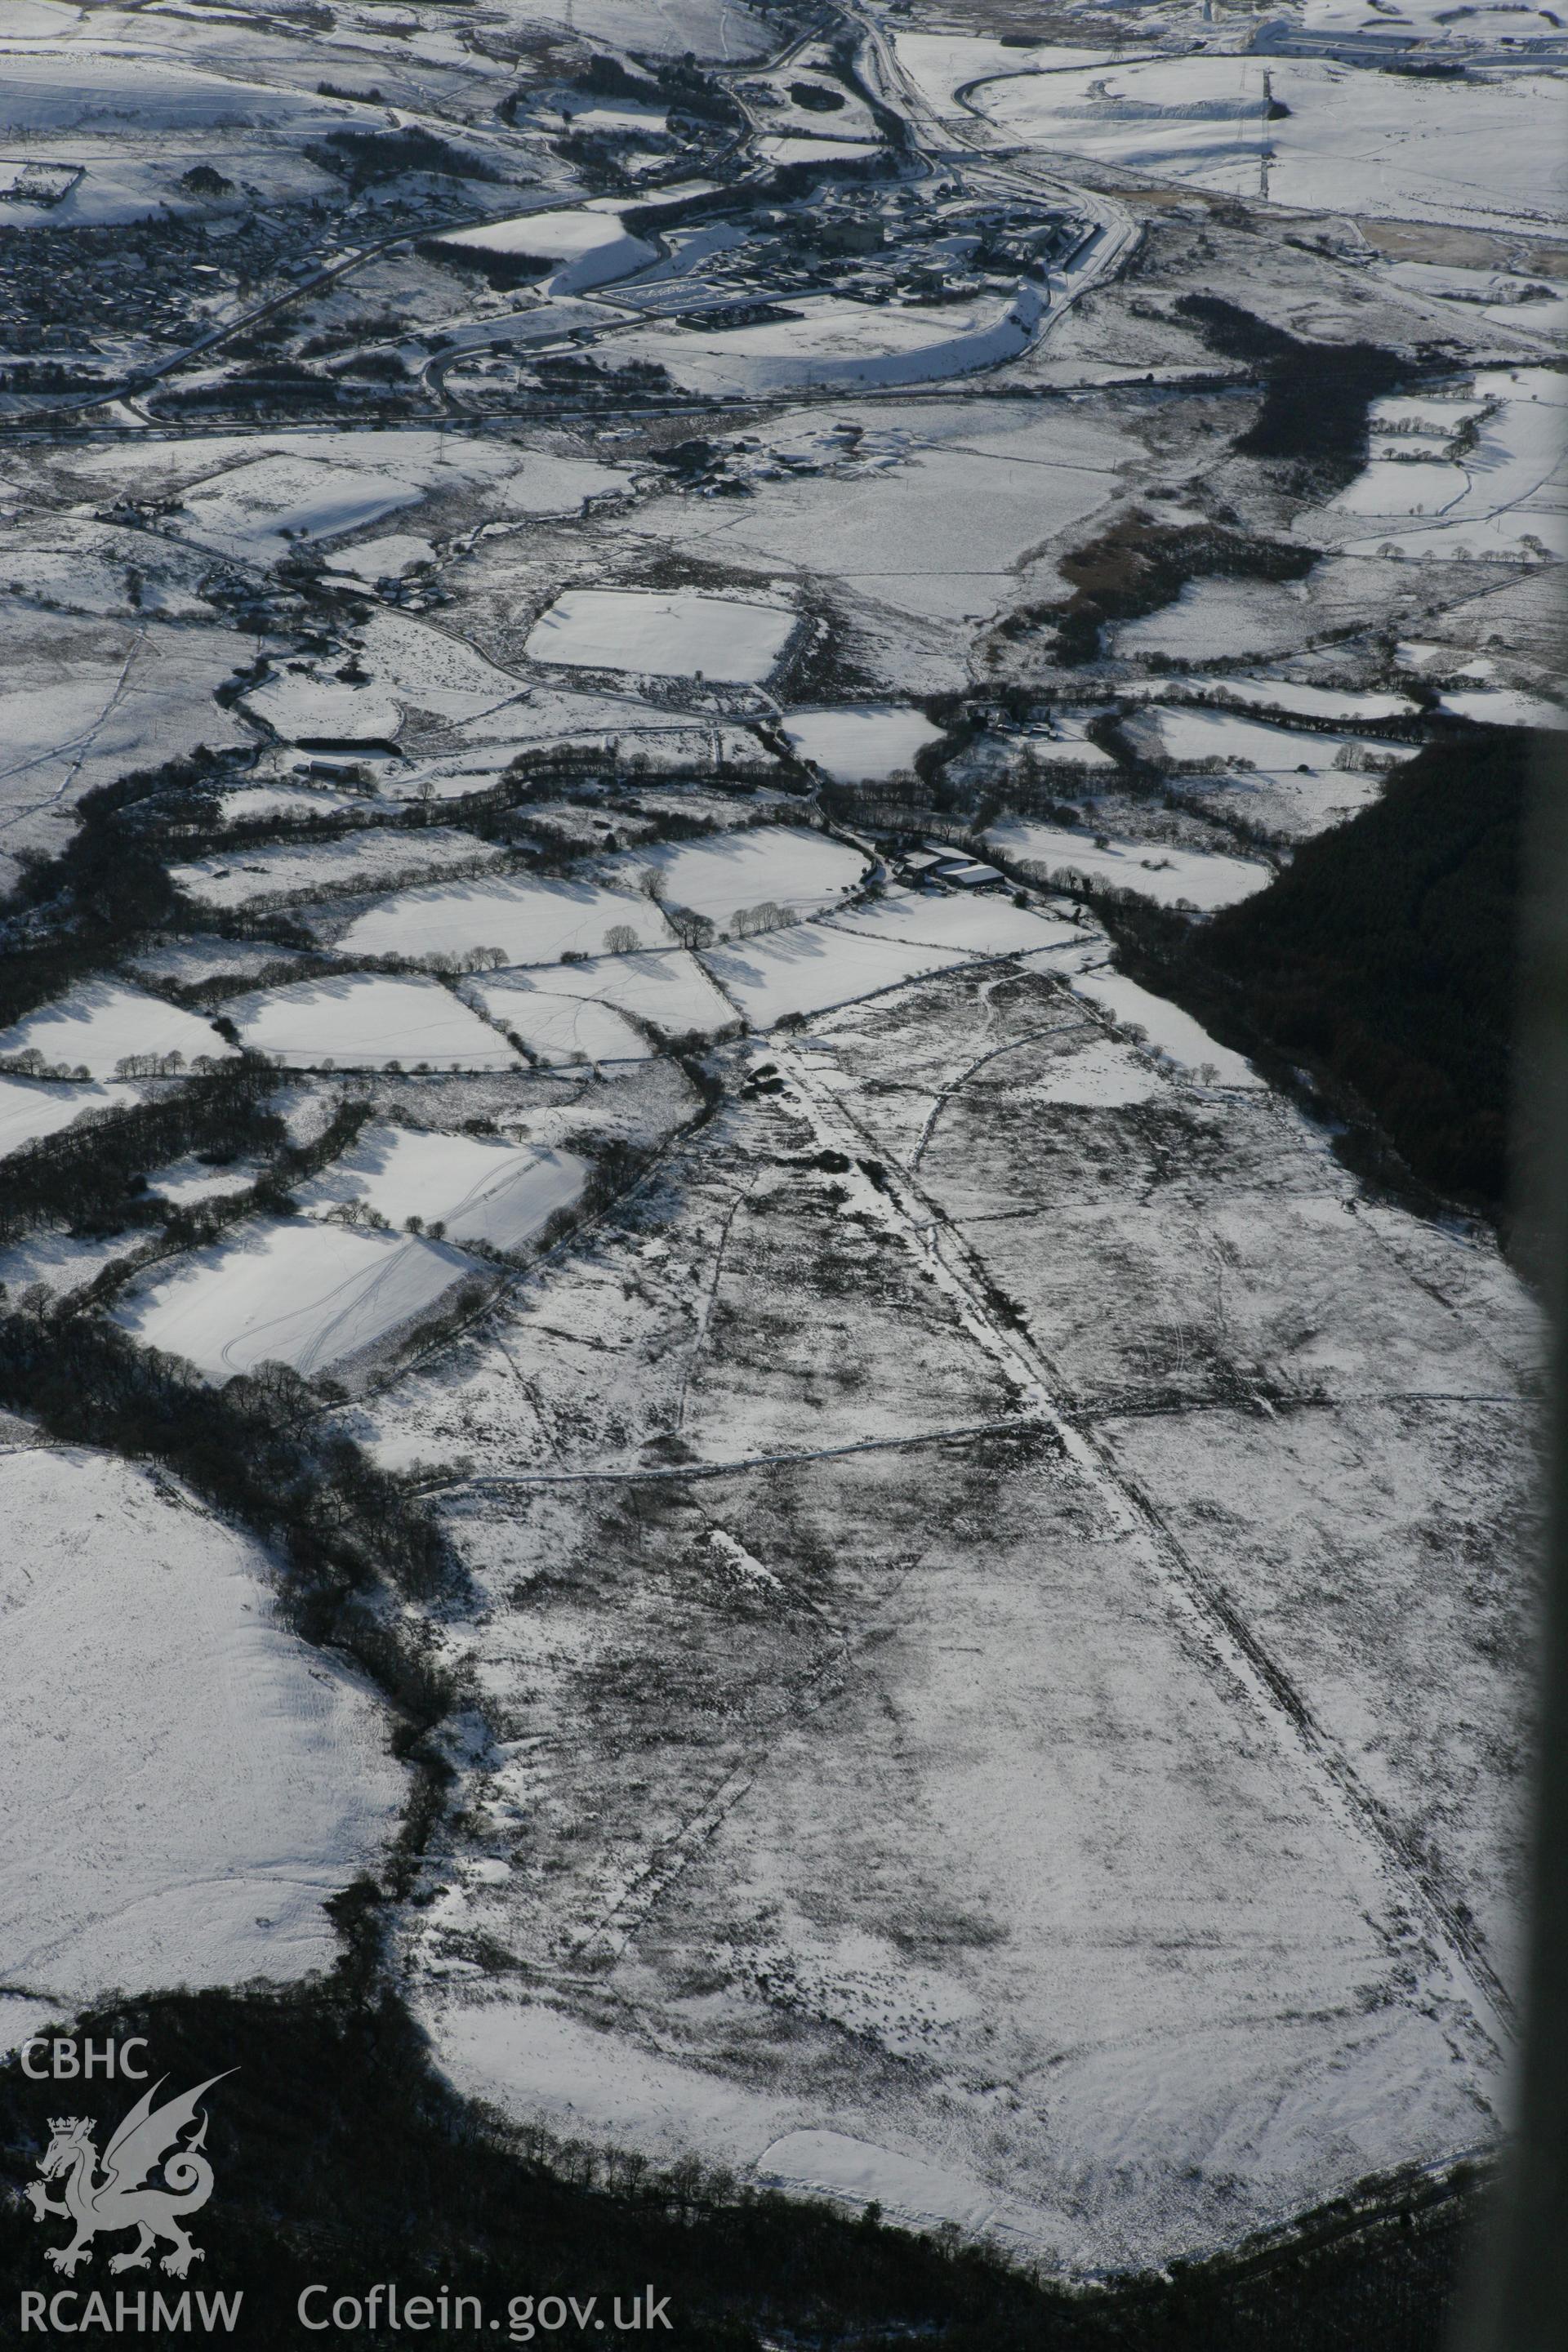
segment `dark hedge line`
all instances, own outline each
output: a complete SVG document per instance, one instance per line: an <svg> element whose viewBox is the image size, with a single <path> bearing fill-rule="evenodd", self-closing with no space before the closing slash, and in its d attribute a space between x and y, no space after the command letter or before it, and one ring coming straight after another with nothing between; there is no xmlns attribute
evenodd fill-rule
<svg viewBox="0 0 1568 2352"><path fill-rule="evenodd" d="M453 1584L458 1575L439 1531L397 1477L377 1467L349 1438L316 1417L321 1395L284 1366L266 1366L215 1390L182 1360L134 1343L116 1326L89 1314L34 1314L24 1304L0 1318L0 1404L34 1421L53 1438L165 1465L220 1510L246 1525L276 1550L283 1564L280 1591L287 1614L310 1640L358 1643L345 1635L345 1611L384 1581L411 1595L427 1596ZM424 1693L413 1711L426 1714L433 1694Z"/></svg>
<svg viewBox="0 0 1568 2352"><path fill-rule="evenodd" d="M40 1223L63 1219L74 1232L104 1233L163 1217L166 1207L146 1191L145 1171L195 1152L215 1163L276 1152L284 1141L284 1123L266 1108L278 1076L269 1064L244 1055L178 1081L158 1100L97 1114L0 1160L0 1242L8 1241Z"/></svg>
<svg viewBox="0 0 1568 2352"><path fill-rule="evenodd" d="M593 2336L606 2350L651 2339L614 2324L614 2297L668 2297L668 2325L651 2337L686 2352L760 2352L763 2344L886 2352L915 2340L937 2352L1438 2352L1470 2192L1468 2185L1400 2181L1317 2213L1285 2242L1083 2292L1039 2281L946 2232L919 2235L767 2192L689 2162L658 2171L642 2159L512 2126L451 2093L398 1999L373 1989L374 1891L358 1887L339 1905L350 1950L334 1980L290 1990L173 1993L119 2002L78 2023L94 2041L147 2035L147 2063L176 2091L236 2068L209 2095L206 2147L217 2185L193 2228L205 2256L190 2284L245 2294L237 2347L362 2345L363 2334L300 2334L295 2303L308 2282L360 2297L374 2281L396 2281L404 2296L447 2289L480 2297L487 2315L505 2314L513 2295L596 2297L610 2324ZM121 2087L28 2082L14 2056L0 2066L0 2177L24 2186L62 2105L114 2124L130 2100ZM14 2311L19 2291L59 2286L41 2251L61 2234L10 2200L0 2211L0 2306ZM170 2286L157 2271L110 2283L103 2274L108 2242L78 2286Z"/></svg>
<svg viewBox="0 0 1568 2352"><path fill-rule="evenodd" d="M0 911L7 919L0 938L0 1028L10 1025L129 949L142 934L183 921L182 910L165 868L167 830L174 825L205 825L213 822L213 796L231 763L200 746L192 755L89 791L76 803L77 827L65 849L51 858L25 861L20 882Z"/></svg>

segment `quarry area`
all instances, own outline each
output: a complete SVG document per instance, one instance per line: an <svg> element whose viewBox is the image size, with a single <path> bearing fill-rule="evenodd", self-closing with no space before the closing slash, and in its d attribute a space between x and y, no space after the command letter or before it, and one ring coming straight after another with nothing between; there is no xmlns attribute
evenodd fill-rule
<svg viewBox="0 0 1568 2352"><path fill-rule="evenodd" d="M22 1801L0 1845L5 2046L113 1989L298 1982L333 1965L351 1881L375 1889L384 1967L458 2089L551 2132L977 2235L1072 2279L1211 2252L1380 2176L1447 2171L1496 2138L1513 2038L1539 1318L1483 1216L1371 1181L1303 1093L1129 970L1126 914L1197 927L1258 896L1432 743L1568 726L1557 692L1568 372L1567 31L1547 9L1211 0L8 0L0 29L0 1314L37 1393L4 1391L5 1776ZM160 1450L174 1412L279 1433L353 1527L400 1529L354 1591Z"/></svg>

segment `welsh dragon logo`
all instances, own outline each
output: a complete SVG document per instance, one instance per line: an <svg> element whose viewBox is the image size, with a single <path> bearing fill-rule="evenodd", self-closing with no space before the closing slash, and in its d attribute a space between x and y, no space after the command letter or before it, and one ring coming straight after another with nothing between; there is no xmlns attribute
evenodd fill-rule
<svg viewBox="0 0 1568 2352"><path fill-rule="evenodd" d="M179 2136L197 2118L200 2100L222 2074L154 2109L152 2104L165 2077L153 2084L124 2117L100 2159L94 2141L95 2126L89 2117L69 2116L50 2118L51 2139L37 2167L42 2177L25 2189L37 2222L57 2215L75 2223L75 2236L68 2245L46 2249L46 2260L68 2276L91 2257L91 2242L98 2233L137 2230L136 2245L110 2259L112 2273L147 2267L154 2243L165 2240L172 2249L160 2263L163 2271L182 2278L204 2252L192 2242L181 2222L206 2204L215 2184L212 2166L203 2151L207 2126L204 2112L195 2136L182 2146ZM43 2184L63 2179L63 2198L52 2200ZM162 2168L162 2183L154 2186L151 2177Z"/></svg>

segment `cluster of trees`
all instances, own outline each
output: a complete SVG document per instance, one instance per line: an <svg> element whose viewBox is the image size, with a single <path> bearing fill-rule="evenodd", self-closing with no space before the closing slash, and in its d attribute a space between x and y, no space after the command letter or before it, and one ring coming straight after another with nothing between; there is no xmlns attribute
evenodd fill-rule
<svg viewBox="0 0 1568 2352"><path fill-rule="evenodd" d="M674 841L701 838L719 829L715 822L705 817L668 809L645 807L634 795L620 794L604 803L637 821L643 839Z"/></svg>
<svg viewBox="0 0 1568 2352"><path fill-rule="evenodd" d="M1327 1097L1347 1114L1371 1115L1409 1170L1439 1192L1500 1213L1506 1198L1511 1047L1515 1018L1518 903L1531 740L1521 730L1489 730L1433 743L1394 773L1379 800L1334 830L1304 844L1270 887L1194 927L1141 907L1121 909L1114 923L1136 970L1147 962L1152 983L1177 996L1230 1043L1309 1070Z"/></svg>
<svg viewBox="0 0 1568 2352"><path fill-rule="evenodd" d="M66 847L53 858L24 859L8 923L0 940L0 1025L8 1027L130 947L141 935L178 920L178 900L165 870L164 845L168 827L213 819L212 795L224 772L221 757L200 747L192 755L89 791L77 804L78 825Z"/></svg>
<svg viewBox="0 0 1568 2352"><path fill-rule="evenodd" d="M184 386L174 384L156 387L153 395L159 411L195 411L258 405L279 407L329 404L336 399L337 387L313 371L286 359L254 363L218 383Z"/></svg>
<svg viewBox="0 0 1568 2352"><path fill-rule="evenodd" d="M1019 635L1043 622L1057 628L1057 658L1070 665L1099 658L1102 629L1109 624L1136 620L1172 603L1190 581L1213 576L1247 576L1279 582L1303 578L1317 560L1317 551L1247 535L1214 524L1161 525L1141 510L1133 510L1058 565L1075 588L1069 600L1024 609L1001 626L1003 635Z"/></svg>
<svg viewBox="0 0 1568 2352"><path fill-rule="evenodd" d="M817 798L825 814L839 825L892 831L909 830L922 815L942 815L952 812L962 797L959 788L942 780L933 783L917 772L903 770L867 785L824 784Z"/></svg>
<svg viewBox="0 0 1568 2352"><path fill-rule="evenodd" d="M498 946L478 946L460 954L437 951L416 961L420 967L442 977L455 977L467 973L498 970L506 966L511 960L505 950Z"/></svg>
<svg viewBox="0 0 1568 2352"><path fill-rule="evenodd" d="M389 311L357 314L330 330L315 334L300 345L300 355L307 359L334 355L363 342L401 339L409 331L407 320Z"/></svg>
<svg viewBox="0 0 1568 2352"><path fill-rule="evenodd" d="M406 362L395 352L375 352L351 355L335 365L332 371L334 377L348 375L387 383L402 383L409 377L410 372Z"/></svg>
<svg viewBox="0 0 1568 2352"><path fill-rule="evenodd" d="M313 1142L289 1144L285 1123L269 1107L279 1075L273 1064L248 1053L196 1072L151 1103L96 1112L0 1160L0 1239L8 1241L32 1227L64 1221L78 1232L106 1233L139 1226L161 1227L163 1243L180 1249L210 1241L226 1226L252 1213L287 1213L293 1208L290 1187L318 1173L353 1142L372 1110L368 1097L344 1099ZM264 1163L253 1185L182 1205L163 1201L146 1188L145 1169L190 1155L218 1167L241 1160ZM121 1286L139 1265L167 1251L154 1243L112 1262L82 1296L82 1304L96 1304Z"/></svg>
<svg viewBox="0 0 1568 2352"><path fill-rule="evenodd" d="M99 369L89 366L74 366L58 361L16 362L0 369L0 391L16 394L37 393L65 393L110 389L114 380Z"/></svg>
<svg viewBox="0 0 1568 2352"><path fill-rule="evenodd" d="M273 959L244 971L204 974L199 978L184 982L165 975L151 984L167 1001L184 1007L209 1011L224 1000L320 976L321 966L317 957L281 951Z"/></svg>
<svg viewBox="0 0 1568 2352"><path fill-rule="evenodd" d="M0 1076L14 1076L37 1080L89 1080L92 1075L87 1066L48 1062L37 1047L28 1047L23 1051L0 1056ZM117 1075L127 1075L118 1065Z"/></svg>
<svg viewBox="0 0 1568 2352"><path fill-rule="evenodd" d="M60 1442L108 1448L133 1460L161 1463L213 1504L255 1530L283 1563L279 1594L287 1616L309 1640L342 1643L362 1661L414 1726L426 1729L444 1714L452 1696L449 1685L415 1651L403 1655L393 1630L371 1604L382 1586L426 1599L460 1581L442 1535L404 1481L376 1465L339 1430L317 1418L330 1391L308 1384L284 1365L268 1365L215 1390L183 1360L132 1341L115 1324L87 1314L33 1312L22 1302L0 1318L0 1403L28 1417Z"/></svg>
<svg viewBox="0 0 1568 2352"><path fill-rule="evenodd" d="M177 1076L186 1068L185 1056L176 1048L164 1053L140 1052L121 1056L116 1062L114 1074L117 1079L125 1080ZM199 1074L211 1070L219 1056L203 1055L195 1057L191 1066Z"/></svg>
<svg viewBox="0 0 1568 2352"><path fill-rule="evenodd" d="M520 386L568 396L575 404L604 400L650 397L674 390L667 370L658 362L633 359L619 363L545 354L536 359L519 379ZM599 498L609 498L619 493L598 493Z"/></svg>
<svg viewBox="0 0 1568 2352"><path fill-rule="evenodd" d="M422 257L452 273L479 277L495 291L511 290L538 281L555 265L543 257L488 251L479 247L459 247L430 238L420 241L417 248Z"/></svg>
<svg viewBox="0 0 1568 2352"><path fill-rule="evenodd" d="M374 1982L379 1889L362 1880L335 1906L349 1946L333 1979L294 1988L163 1994L100 2005L76 2024L98 2044L144 2035L158 2070L178 2084L226 2076L206 2103L208 2151L223 2189L200 2217L205 2284L245 2293L239 2344L279 2345L297 2339L296 2298L309 2282L327 2284L321 2312L374 2280L397 2280L404 2298L441 2289L478 2296L486 2318L508 2314L512 2296L530 2295L534 2321L549 2297L596 2297L605 2352L661 2341L689 2352L759 2352L765 2343L851 2346L875 2352L917 2341L936 2352L1331 2352L1375 2344L1381 2352L1437 2352L1475 2184L1396 2180L1324 2210L1282 2241L1084 2290L1040 2280L947 2229L922 2234L785 2197L690 2159L665 2166L504 2120L455 2095L401 2000ZM59 2087L27 2079L16 2054L0 2064L0 2168L20 2192L47 2139ZM40 2283L39 2234L20 2193L0 2205L0 2269L7 2295ZM649 2282L668 2305L668 2332L627 2325ZM331 2326L311 2339L330 2348L363 2344Z"/></svg>
<svg viewBox="0 0 1568 2352"><path fill-rule="evenodd" d="M305 150L311 160L347 179L354 192L415 172L449 178L491 181L500 174L479 156L462 151L423 126L413 123L395 130L331 131Z"/></svg>
<svg viewBox="0 0 1568 2352"><path fill-rule="evenodd" d="M689 950L700 950L712 944L717 935L716 927L710 919L699 911L664 901L662 910L679 944Z"/></svg>
<svg viewBox="0 0 1568 2352"><path fill-rule="evenodd" d="M1181 673L1181 685L1161 699L1177 707L1193 706L1234 710L1237 706L1226 690L1229 681L1224 675L1209 678L1189 676L1203 665L1176 659L1161 652L1146 656L1146 665L1152 671ZM1300 732L1334 734L1346 724L1342 716L1302 711L1287 703L1260 700L1248 700L1245 706L1246 715ZM1397 742L1420 743L1427 731L1427 722L1421 711L1401 711L1383 717L1356 719L1357 733ZM1427 709L1435 706L1438 698L1435 689L1412 681L1413 698L1425 698Z"/></svg>
<svg viewBox="0 0 1568 2352"><path fill-rule="evenodd" d="M753 907L736 908L731 919L731 936L741 939L769 932L793 925L800 919L796 911L772 901L763 901Z"/></svg>
<svg viewBox="0 0 1568 2352"><path fill-rule="evenodd" d="M210 163L200 163L187 170L181 177L180 184L189 193L196 195L217 198L233 193L235 184Z"/></svg>
<svg viewBox="0 0 1568 2352"><path fill-rule="evenodd" d="M223 1232L254 1214L286 1215L296 1208L289 1187L316 1173L349 1146L370 1113L368 1101L342 1103L320 1137L310 1145L295 1146L284 1142L250 1184L183 1202L167 1201L143 1188L140 1176L131 1179L130 1196L121 1203L118 1220L98 1215L95 1224L138 1223L150 1228L142 1241L111 1258L85 1287L71 1294L68 1311L74 1313L108 1305L153 1264L216 1240ZM251 1142L258 1148L286 1134L282 1121L262 1107ZM226 1149L207 1148L201 1156L210 1164L228 1165L236 1155L232 1139ZM23 1301L47 1312L46 1301L25 1292Z"/></svg>
<svg viewBox="0 0 1568 2352"><path fill-rule="evenodd" d="M162 1214L162 1204L146 1192L145 1170L195 1152L216 1160L268 1153L283 1141L283 1124L265 1107L277 1079L271 1066L247 1055L216 1062L205 1072L194 1073L153 1102L95 1113L0 1160L0 1238L7 1241L39 1224L64 1220L77 1231L112 1232L129 1224L149 1223Z"/></svg>
<svg viewBox="0 0 1568 2352"><path fill-rule="evenodd" d="M778 772L772 761L748 758L716 747L712 760L699 773L673 774L656 764L644 751L624 749L621 738L612 737L602 741L531 747L518 753L506 772L508 783L528 790L544 790L586 781L633 782L644 779L668 784L689 781L709 787L751 789L760 784L778 784ZM468 802L448 805L468 807ZM769 821L784 821L775 814Z"/></svg>
<svg viewBox="0 0 1568 2352"><path fill-rule="evenodd" d="M1342 488L1362 468L1368 454L1367 418L1370 403L1397 388L1404 370L1395 352L1368 343L1324 344L1302 341L1221 297L1197 294L1183 297L1175 307L1200 328L1212 349L1258 365L1264 380L1264 399L1257 420L1234 446L1242 455L1296 459L1320 490Z"/></svg>

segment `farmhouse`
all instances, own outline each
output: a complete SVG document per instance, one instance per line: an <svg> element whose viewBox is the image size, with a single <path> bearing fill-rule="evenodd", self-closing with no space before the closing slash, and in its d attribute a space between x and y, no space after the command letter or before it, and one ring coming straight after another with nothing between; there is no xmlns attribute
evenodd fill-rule
<svg viewBox="0 0 1568 2352"><path fill-rule="evenodd" d="M974 860L950 845L926 845L919 849L902 854L898 861L902 873L911 879L929 880L964 889L978 889L1003 883L1005 878L996 867Z"/></svg>

